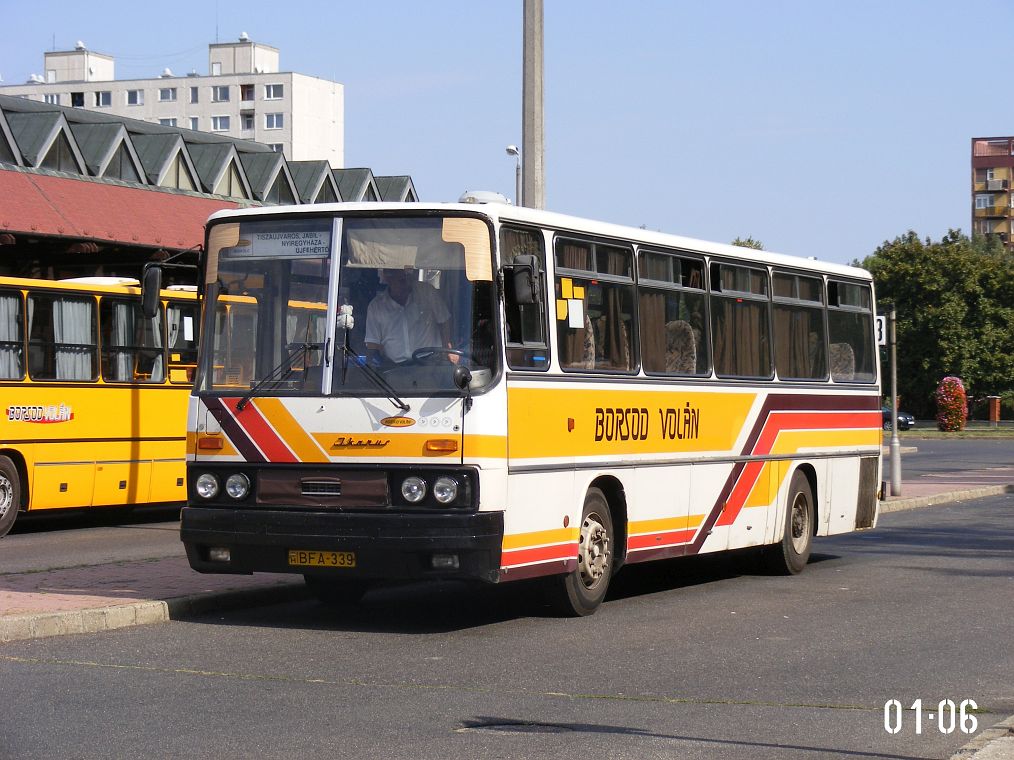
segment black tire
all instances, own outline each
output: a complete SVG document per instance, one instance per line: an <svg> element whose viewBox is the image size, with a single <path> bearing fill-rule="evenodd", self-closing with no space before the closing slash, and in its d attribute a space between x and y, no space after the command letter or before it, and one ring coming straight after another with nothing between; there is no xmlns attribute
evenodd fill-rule
<svg viewBox="0 0 1014 760"><path fill-rule="evenodd" d="M360 579L345 579L319 575L304 574L304 579L307 587L320 603L330 606L352 606L358 604L370 587L370 582Z"/></svg>
<svg viewBox="0 0 1014 760"><path fill-rule="evenodd" d="M0 456L0 537L5 536L11 529L17 517L21 504L21 485L17 469L12 461L7 456Z"/></svg>
<svg viewBox="0 0 1014 760"><path fill-rule="evenodd" d="M783 536L779 543L767 548L765 552L766 565L771 572L778 574L792 575L800 573L806 567L811 551L814 533L815 508L813 492L808 479L804 473L797 470L790 481Z"/></svg>
<svg viewBox="0 0 1014 760"><path fill-rule="evenodd" d="M883 431L892 431L892 424L890 420L888 420L883 422L882 427ZM899 425L899 429L904 429L900 424Z"/></svg>
<svg viewBox="0 0 1014 760"><path fill-rule="evenodd" d="M550 604L558 614L569 617L586 616L594 613L606 595L614 567L614 530L608 503L600 488L590 488L585 499L581 521L577 569L567 575L551 578L547 587Z"/></svg>

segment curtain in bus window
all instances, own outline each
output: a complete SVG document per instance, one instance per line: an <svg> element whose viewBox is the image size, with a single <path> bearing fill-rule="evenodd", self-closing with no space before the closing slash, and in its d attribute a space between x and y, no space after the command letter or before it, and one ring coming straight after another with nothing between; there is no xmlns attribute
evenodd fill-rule
<svg viewBox="0 0 1014 760"><path fill-rule="evenodd" d="M665 327L666 297L664 293L648 291L641 289L639 299L640 337L642 362L646 372L662 373L666 371L665 353L666 349L666 332Z"/></svg>
<svg viewBox="0 0 1014 760"><path fill-rule="evenodd" d="M631 324L632 318L631 286L610 284L602 286L605 291L604 314L600 319L596 335L601 336L603 349L602 364L604 368L628 370L633 367L633 356L630 347ZM609 250L606 259L606 269L608 274L629 276L629 268L630 254L625 251L615 251Z"/></svg>
<svg viewBox="0 0 1014 760"><path fill-rule="evenodd" d="M93 369L95 340L92 334L94 301L88 300L55 299L53 303L53 323L56 348L56 380L92 380L95 374Z"/></svg>
<svg viewBox="0 0 1014 760"><path fill-rule="evenodd" d="M113 326L110 335L110 348L108 354L111 366L107 367L107 379L119 382L127 382L133 380L134 366L134 352L132 348L134 330L133 319L133 314L130 303L119 301L112 303Z"/></svg>
<svg viewBox="0 0 1014 760"><path fill-rule="evenodd" d="M567 318L557 319L561 367L578 369L591 369L595 367L596 346L588 308L589 303L588 292L590 288L590 282L561 276L557 276L556 299L563 299L561 284L562 280L571 279L574 285L585 289L583 327L571 329ZM586 270L591 266L591 256L587 246L563 242L558 249L558 265L566 268Z"/></svg>
<svg viewBox="0 0 1014 760"><path fill-rule="evenodd" d="M161 308L149 322L146 332L150 338L150 343L153 348L158 350L152 352L152 361L149 382L160 383L165 381L165 353L162 349L162 329L161 320L162 312Z"/></svg>
<svg viewBox="0 0 1014 760"><path fill-rule="evenodd" d="M774 342L776 367L779 377L791 379L826 379L825 347L822 310L784 305L776 305L774 312Z"/></svg>
<svg viewBox="0 0 1014 760"><path fill-rule="evenodd" d="M712 299L713 317L714 363L716 372L719 376L734 377L768 377L771 373L766 307L764 302L718 297Z"/></svg>
<svg viewBox="0 0 1014 760"><path fill-rule="evenodd" d="M24 374L22 338L21 334L22 324L20 296L15 294L7 295L0 295L0 379L21 379Z"/></svg>

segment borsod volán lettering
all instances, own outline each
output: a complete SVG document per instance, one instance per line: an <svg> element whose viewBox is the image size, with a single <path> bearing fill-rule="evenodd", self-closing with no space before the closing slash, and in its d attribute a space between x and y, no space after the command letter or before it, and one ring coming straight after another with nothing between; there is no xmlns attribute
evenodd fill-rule
<svg viewBox="0 0 1014 760"><path fill-rule="evenodd" d="M8 421L13 422L52 423L65 422L74 418L71 406L62 403L57 405L14 405L6 408L6 416Z"/></svg>
<svg viewBox="0 0 1014 760"><path fill-rule="evenodd" d="M699 438L700 426L700 408L692 407L688 401L683 407L657 408L659 430L655 433L651 430L649 410L644 407L612 408L595 408L594 441L631 441L646 440L652 436L665 440L695 440Z"/></svg>

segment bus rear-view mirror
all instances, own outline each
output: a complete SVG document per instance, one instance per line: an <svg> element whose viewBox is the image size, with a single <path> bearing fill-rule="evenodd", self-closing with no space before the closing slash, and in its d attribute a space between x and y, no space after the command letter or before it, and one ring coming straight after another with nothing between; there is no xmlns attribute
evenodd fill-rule
<svg viewBox="0 0 1014 760"><path fill-rule="evenodd" d="M158 315L159 309L162 274L162 268L156 264L147 264L143 271L141 286L141 307L143 316L147 319L153 319Z"/></svg>
<svg viewBox="0 0 1014 760"><path fill-rule="evenodd" d="M510 267L513 290L513 299L515 304L520 305L534 304L538 302L539 284L538 280L539 276L538 259L533 255L517 255Z"/></svg>

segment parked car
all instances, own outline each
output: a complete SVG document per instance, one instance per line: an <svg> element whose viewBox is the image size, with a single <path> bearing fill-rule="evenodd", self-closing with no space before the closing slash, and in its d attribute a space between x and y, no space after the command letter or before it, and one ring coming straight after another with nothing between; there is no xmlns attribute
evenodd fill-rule
<svg viewBox="0 0 1014 760"><path fill-rule="evenodd" d="M913 415L903 411L898 411L897 416L899 430L907 430L911 428L915 425L915 419ZM882 410L882 426L883 430L887 431L891 430L891 418L892 416L890 408L884 407Z"/></svg>

